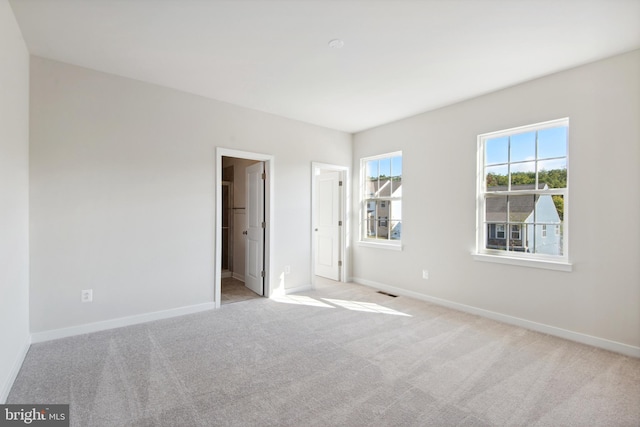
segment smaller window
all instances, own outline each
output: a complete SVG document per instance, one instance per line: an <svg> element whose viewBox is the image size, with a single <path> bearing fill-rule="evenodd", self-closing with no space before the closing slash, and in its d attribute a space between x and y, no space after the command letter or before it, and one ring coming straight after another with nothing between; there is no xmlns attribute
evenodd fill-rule
<svg viewBox="0 0 640 427"><path fill-rule="evenodd" d="M505 225L503 224L497 224L496 227L496 238L499 239L505 239Z"/></svg>
<svg viewBox="0 0 640 427"><path fill-rule="evenodd" d="M555 225L555 235L558 236L560 235L560 225Z"/></svg>
<svg viewBox="0 0 640 427"><path fill-rule="evenodd" d="M520 226L518 225L512 225L511 228L511 239L514 240L520 240Z"/></svg>
<svg viewBox="0 0 640 427"><path fill-rule="evenodd" d="M543 238L547 237L547 225L542 225L542 231L541 229L542 235Z"/></svg>
<svg viewBox="0 0 640 427"><path fill-rule="evenodd" d="M402 230L402 152L396 152L377 156L361 159L361 172L362 176L361 193L362 208L360 242L391 244L400 247Z"/></svg>

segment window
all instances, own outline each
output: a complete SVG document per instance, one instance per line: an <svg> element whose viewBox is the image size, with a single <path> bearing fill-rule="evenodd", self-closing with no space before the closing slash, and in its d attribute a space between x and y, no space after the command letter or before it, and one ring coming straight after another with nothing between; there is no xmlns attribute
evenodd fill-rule
<svg viewBox="0 0 640 427"><path fill-rule="evenodd" d="M361 241L378 244L391 244L399 247L401 242L402 222L402 152L397 152L378 156L361 159L362 187Z"/></svg>
<svg viewBox="0 0 640 427"><path fill-rule="evenodd" d="M514 240L520 240L520 225L511 225L511 239Z"/></svg>
<svg viewBox="0 0 640 427"><path fill-rule="evenodd" d="M499 257L510 257L566 263L568 259L567 251L568 149L568 118L512 129L480 135L478 139L478 217L477 254ZM547 233L548 227L553 227L554 233ZM509 230L508 239L505 239L505 230Z"/></svg>

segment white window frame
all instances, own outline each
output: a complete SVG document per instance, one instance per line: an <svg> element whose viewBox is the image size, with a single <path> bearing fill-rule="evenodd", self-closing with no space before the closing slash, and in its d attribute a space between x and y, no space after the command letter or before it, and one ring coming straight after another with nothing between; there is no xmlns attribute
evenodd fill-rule
<svg viewBox="0 0 640 427"><path fill-rule="evenodd" d="M542 224L541 235L541 237L546 238L547 236L547 226L546 224Z"/></svg>
<svg viewBox="0 0 640 427"><path fill-rule="evenodd" d="M360 201L359 224L359 239L358 244L361 246L395 250L402 250L402 237L398 240L384 240L367 237L365 216L367 209L367 202L372 199L365 194L366 172L366 163L369 161L397 157L402 157L402 151L397 151L378 155L360 158ZM398 201L402 204L403 196L399 197L383 197L378 200L388 200L390 204L393 201ZM390 223L397 220L389 218L386 220ZM404 221L401 215L400 221L403 227ZM402 173L404 176L404 161Z"/></svg>
<svg viewBox="0 0 640 427"><path fill-rule="evenodd" d="M506 239L506 237L505 224L496 224L496 239ZM498 233L502 233L502 234L501 238Z"/></svg>
<svg viewBox="0 0 640 427"><path fill-rule="evenodd" d="M545 122L487 133L479 135L477 139L477 168L476 249L473 253L474 259L480 261L495 262L499 263L564 271L572 271L572 266L569 260L569 196L569 132L569 117ZM567 174L567 188L539 190L537 184L534 190L510 191L500 191L501 195L539 194L558 195L563 196L564 202L563 243L562 255L557 256L551 255L520 252L486 248L488 234L485 219L485 205L486 195L492 193L486 189L485 166L485 142L491 139L514 135L527 132L544 130L562 126L567 126L567 148L566 152ZM511 226L505 228L512 239ZM522 237L523 228L520 228L520 236ZM559 227L556 227L556 232L559 233Z"/></svg>

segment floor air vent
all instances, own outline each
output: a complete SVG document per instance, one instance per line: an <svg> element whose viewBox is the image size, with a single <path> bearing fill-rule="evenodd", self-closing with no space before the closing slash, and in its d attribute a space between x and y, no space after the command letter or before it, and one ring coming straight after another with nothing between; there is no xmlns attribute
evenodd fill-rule
<svg viewBox="0 0 640 427"><path fill-rule="evenodd" d="M385 295L391 297L396 298L397 296L398 295L394 295L383 291L377 291L377 293Z"/></svg>

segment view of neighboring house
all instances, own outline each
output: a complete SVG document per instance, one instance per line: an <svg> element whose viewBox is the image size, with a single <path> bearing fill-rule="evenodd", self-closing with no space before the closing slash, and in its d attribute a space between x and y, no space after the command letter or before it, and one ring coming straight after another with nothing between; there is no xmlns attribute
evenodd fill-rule
<svg viewBox="0 0 640 427"><path fill-rule="evenodd" d="M527 252L554 255L562 255L563 246L562 235L562 221L551 195L544 195L536 194L532 195L505 196L488 198L486 204L487 238L486 248L491 249L506 250L518 252ZM524 190L533 189L535 185L524 185L512 186L512 189ZM500 187L492 187L493 191L500 191ZM541 189L548 189L546 185L541 185Z"/></svg>
<svg viewBox="0 0 640 427"><path fill-rule="evenodd" d="M401 221L398 220L402 217L400 197L402 197L402 177L387 178L381 177L381 179L367 180L366 185L366 191L368 195L368 199L366 203L366 217L367 237L374 238L397 240L401 239Z"/></svg>

